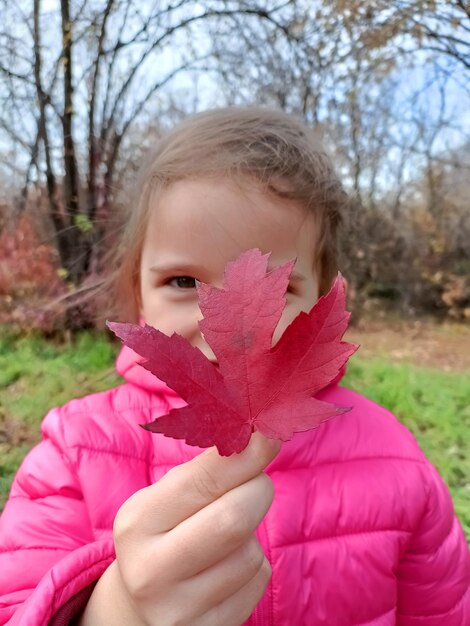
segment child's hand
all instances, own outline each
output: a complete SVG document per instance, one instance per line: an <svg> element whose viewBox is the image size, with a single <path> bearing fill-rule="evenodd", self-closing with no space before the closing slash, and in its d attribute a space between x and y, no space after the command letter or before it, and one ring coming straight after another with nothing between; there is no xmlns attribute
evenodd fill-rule
<svg viewBox="0 0 470 626"><path fill-rule="evenodd" d="M219 457L215 449L208 450L191 461L170 471L157 483L137 492L126 501L117 514L114 527L114 535L117 558L100 580L83 615L81 625L115 624L165 626L187 625L198 626L240 625L249 617L262 595L270 577L270 566L253 534L272 502L273 492L271 481L262 471L279 451L279 444L255 434L243 453L226 458Z"/></svg>

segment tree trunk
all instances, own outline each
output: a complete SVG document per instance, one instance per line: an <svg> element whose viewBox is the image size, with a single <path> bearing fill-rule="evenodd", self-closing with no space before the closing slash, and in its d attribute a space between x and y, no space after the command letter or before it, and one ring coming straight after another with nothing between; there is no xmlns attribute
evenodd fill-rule
<svg viewBox="0 0 470 626"><path fill-rule="evenodd" d="M75 285L79 284L81 280L86 274L90 256L90 245L85 222L80 221L79 182L79 174L77 164L73 131L74 101L72 45L73 45L72 26L70 18L70 0L61 0L62 33L63 43L62 59L64 75L63 89L64 99L64 109L62 118L63 132L64 162L64 173L63 188L64 210L69 222L67 230L58 235L66 250L64 261L64 266L68 273L69 280Z"/></svg>
<svg viewBox="0 0 470 626"><path fill-rule="evenodd" d="M46 117L46 112L47 96L43 87L41 73L42 57L40 35L40 16L41 4L40 0L34 0L34 25L33 29L34 37L34 76L39 109L38 132L39 138L43 145L44 151L46 171L46 181L50 214L55 230L57 237L59 256L63 265L67 255L67 250L60 238L60 233L66 229L67 223L60 210L60 206L57 197L57 186L56 177L53 171L50 149L50 145ZM27 193L27 186L25 186L25 198Z"/></svg>

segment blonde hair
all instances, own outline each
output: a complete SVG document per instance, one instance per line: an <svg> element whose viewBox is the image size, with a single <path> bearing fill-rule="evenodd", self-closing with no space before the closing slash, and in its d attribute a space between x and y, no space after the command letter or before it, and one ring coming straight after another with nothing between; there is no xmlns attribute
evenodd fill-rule
<svg viewBox="0 0 470 626"><path fill-rule="evenodd" d="M151 201L157 193L179 180L193 178L227 177L238 180L249 177L260 183L269 191L280 197L294 200L314 214L319 226L319 237L316 243L315 260L319 270L321 295L326 293L338 271L337 231L349 199L334 171L331 161L312 131L296 118L281 111L255 107L225 107L193 115L178 125L161 139L142 170L137 182L136 197L118 252L114 285L115 297L121 319L137 322L139 312L139 278L140 258L148 220Z"/></svg>

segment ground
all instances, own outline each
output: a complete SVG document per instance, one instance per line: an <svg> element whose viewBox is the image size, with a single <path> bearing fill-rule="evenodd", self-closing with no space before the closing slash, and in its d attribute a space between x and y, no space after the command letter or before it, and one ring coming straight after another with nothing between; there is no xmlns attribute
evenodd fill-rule
<svg viewBox="0 0 470 626"><path fill-rule="evenodd" d="M345 338L349 341L360 344L360 352L363 357L383 356L395 362L407 361L415 365L435 368L443 371L452 372L470 371L470 325L445 323L439 324L430 319L407 320L393 319L385 321L381 319L363 319L356 326L349 329Z"/></svg>

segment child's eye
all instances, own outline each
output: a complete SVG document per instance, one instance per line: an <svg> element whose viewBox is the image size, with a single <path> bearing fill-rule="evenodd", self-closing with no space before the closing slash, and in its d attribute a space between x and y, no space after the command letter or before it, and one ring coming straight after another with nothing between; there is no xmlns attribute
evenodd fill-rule
<svg viewBox="0 0 470 626"><path fill-rule="evenodd" d="M174 286L180 289L194 289L196 286L198 281L194 278L189 276L177 276L179 277L174 277L169 280L167 284Z"/></svg>

